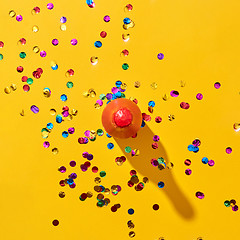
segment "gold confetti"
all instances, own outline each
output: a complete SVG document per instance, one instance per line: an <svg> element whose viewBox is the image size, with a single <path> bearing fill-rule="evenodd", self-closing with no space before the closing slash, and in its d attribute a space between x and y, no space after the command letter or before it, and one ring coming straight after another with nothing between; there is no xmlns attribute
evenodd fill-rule
<svg viewBox="0 0 240 240"><path fill-rule="evenodd" d="M85 97L89 97L89 93L86 91L84 92L83 93L84 98Z"/></svg>
<svg viewBox="0 0 240 240"><path fill-rule="evenodd" d="M93 56L93 57L90 58L90 60L92 64L92 65L96 65L98 62L98 57Z"/></svg>
<svg viewBox="0 0 240 240"><path fill-rule="evenodd" d="M149 179L146 177L144 177L143 180L144 183L149 183Z"/></svg>
<svg viewBox="0 0 240 240"><path fill-rule="evenodd" d="M49 130L47 128L43 128L41 132L42 138L44 138L44 139L48 138L49 134Z"/></svg>
<svg viewBox="0 0 240 240"><path fill-rule="evenodd" d="M169 121L173 121L175 118L175 116L173 115L169 115L168 117Z"/></svg>
<svg viewBox="0 0 240 240"><path fill-rule="evenodd" d="M168 95L166 94L164 94L162 98L165 102L166 101L168 100Z"/></svg>
<svg viewBox="0 0 240 240"><path fill-rule="evenodd" d="M133 28L135 25L135 24L131 19L131 21L128 25L129 28Z"/></svg>
<svg viewBox="0 0 240 240"><path fill-rule="evenodd" d="M102 107L97 103L94 104L95 109L100 109Z"/></svg>
<svg viewBox="0 0 240 240"><path fill-rule="evenodd" d="M16 16L16 14L14 10L12 10L9 12L9 16L12 17L12 18Z"/></svg>
<svg viewBox="0 0 240 240"><path fill-rule="evenodd" d="M24 116L25 114L23 108L20 113L21 116Z"/></svg>
<svg viewBox="0 0 240 240"><path fill-rule="evenodd" d="M233 127L236 132L240 131L240 123L235 123L233 126Z"/></svg>
<svg viewBox="0 0 240 240"><path fill-rule="evenodd" d="M150 83L152 84L150 85L153 90L157 89L157 83L156 82L152 82L154 83Z"/></svg>
<svg viewBox="0 0 240 240"><path fill-rule="evenodd" d="M50 109L50 113L51 115L55 115L56 114L56 110L54 109Z"/></svg>
<svg viewBox="0 0 240 240"><path fill-rule="evenodd" d="M65 196L65 193L61 191L59 193L59 197L62 198L66 197Z"/></svg>
<svg viewBox="0 0 240 240"><path fill-rule="evenodd" d="M131 238L135 237L135 233L136 232L132 231L130 232L129 233L129 237Z"/></svg>
<svg viewBox="0 0 240 240"><path fill-rule="evenodd" d="M65 118L70 121L73 119L73 116L70 114ZM63 119L63 121L64 121L64 120Z"/></svg>
<svg viewBox="0 0 240 240"><path fill-rule="evenodd" d="M185 81L181 80L180 82L180 86L183 87L185 87L186 83Z"/></svg>
<svg viewBox="0 0 240 240"><path fill-rule="evenodd" d="M41 49L37 46L35 46L34 45L33 50L34 53L38 53L40 50Z"/></svg>
<svg viewBox="0 0 240 240"><path fill-rule="evenodd" d="M67 28L65 24L61 24L60 27L60 28L62 31L66 31Z"/></svg>
<svg viewBox="0 0 240 240"><path fill-rule="evenodd" d="M124 30L128 30L129 29L129 25L125 24L123 24L123 28Z"/></svg>
<svg viewBox="0 0 240 240"><path fill-rule="evenodd" d="M78 112L78 110L74 109L73 110L72 108L71 113L73 116L77 116Z"/></svg>
<svg viewBox="0 0 240 240"><path fill-rule="evenodd" d="M54 155L58 154L59 151L58 148L54 148L53 147L52 152Z"/></svg>
<svg viewBox="0 0 240 240"><path fill-rule="evenodd" d="M10 87L6 87L5 86L4 91L6 94L10 94L11 92L11 91Z"/></svg>
<svg viewBox="0 0 240 240"><path fill-rule="evenodd" d="M127 42L130 38L130 34L122 34L122 37L123 41Z"/></svg>
<svg viewBox="0 0 240 240"><path fill-rule="evenodd" d="M87 193L87 197L90 198L93 196L93 193L89 191Z"/></svg>
<svg viewBox="0 0 240 240"><path fill-rule="evenodd" d="M44 88L43 93L44 96L47 97L47 98L51 96L51 92L49 88Z"/></svg>
<svg viewBox="0 0 240 240"><path fill-rule="evenodd" d="M16 84L11 84L10 89L11 87L11 90L15 91L17 88Z"/></svg>
<svg viewBox="0 0 240 240"><path fill-rule="evenodd" d="M126 83L122 83L121 85L121 89L126 90L127 88L127 84Z"/></svg>
<svg viewBox="0 0 240 240"><path fill-rule="evenodd" d="M39 27L35 25L32 27L32 31L35 33L39 31Z"/></svg>
<svg viewBox="0 0 240 240"><path fill-rule="evenodd" d="M97 184L101 183L101 178L100 177L96 177L94 180L95 183Z"/></svg>
<svg viewBox="0 0 240 240"><path fill-rule="evenodd" d="M135 89L136 88L139 88L141 85L142 84L138 81L137 80L134 84Z"/></svg>
<svg viewBox="0 0 240 240"><path fill-rule="evenodd" d="M96 94L95 90L91 88L91 89L88 90L88 92L90 96L90 97L94 98L96 95Z"/></svg>
<svg viewBox="0 0 240 240"><path fill-rule="evenodd" d="M134 224L131 220L127 222L127 224L129 229L132 229L136 226Z"/></svg>
<svg viewBox="0 0 240 240"><path fill-rule="evenodd" d="M172 169L174 165L172 162L169 162L167 165L168 170L169 169Z"/></svg>

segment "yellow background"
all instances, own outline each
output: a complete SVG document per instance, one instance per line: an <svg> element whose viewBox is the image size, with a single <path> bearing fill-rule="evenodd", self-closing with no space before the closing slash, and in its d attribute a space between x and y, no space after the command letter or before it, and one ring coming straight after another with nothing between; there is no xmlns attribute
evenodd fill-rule
<svg viewBox="0 0 240 240"><path fill-rule="evenodd" d="M136 240L155 240L162 236L167 240L194 240L201 236L205 240L239 239L239 214L224 206L224 201L234 199L238 202L240 198L239 187L239 134L233 130L233 124L240 121L239 68L239 59L240 53L239 14L240 2L236 0L170 1L124 1L95 0L96 7L90 10L85 1L53 1L55 7L51 11L46 8L47 1L13 0L1 2L0 15L0 40L6 44L0 51L4 57L0 63L1 133L0 143L1 149L1 163L0 172L1 196L0 200L1 222L0 239L8 240L53 239L83 239L87 240L106 239L129 239L127 221L132 220L135 225ZM105 135L86 145L80 145L77 141L78 137L83 136L85 130L96 130L101 127L101 109L95 109L94 104L97 98L84 98L81 93L93 87L98 95L109 92L117 79L128 84L126 95L137 98L142 112L147 112L147 102L153 99L156 103L146 138L150 140L151 131L160 136L161 148L165 150L168 160L174 163L174 168L169 173L159 172L159 180L165 179L165 190L157 187L153 179L140 193L128 187L129 173L138 160L148 155L145 151L149 147L149 158L143 159L149 163L152 155L156 154L151 148L152 141L145 141L142 129L138 135L144 139L139 142L140 156L129 159L120 167L115 164L115 157L123 155L120 147L135 145L131 140L119 145L112 139L108 139ZM89 170L83 174L79 167L84 161L81 155L84 150L93 154L94 158L91 163L107 173L101 184L107 187L118 184L123 188L117 196L110 195L111 202L109 207L97 208L96 192L93 191L95 174ZM59 114L64 105L77 109L80 113L71 121L65 121L59 125L55 121L55 116L51 116L49 110L54 107ZM25 75L29 77L39 67L43 68L43 73L40 79L35 79L28 94L22 90L21 76ZM40 130L49 122L53 122L54 128L48 139L51 145L49 149L44 148ZM59 186L58 182L72 172L77 172L76 189ZM135 27L126 31L131 34L129 42L123 42L121 35L126 32L122 27L124 17L129 17L136 23ZM187 147L195 138L199 138L202 144L198 153L188 152ZM184 161L187 157L192 160L192 175L186 177ZM170 97L166 102L161 99L164 94L169 94L171 90L178 90L181 95L177 98ZM94 192L94 197L83 202L78 199L80 194L88 191ZM60 134L70 127L75 127L76 132L65 140ZM10 9L22 15L24 20L20 23L8 15ZM35 45L47 52L46 58L42 58L31 50ZM60 31L60 16L67 16L67 31ZM7 96L3 89L13 83L19 88ZM202 164L201 159L205 156L215 161L215 167ZM52 92L51 98L45 98L42 92L44 87L49 87ZM98 56L99 62L95 67L90 64L90 56ZM53 59L60 65L57 71L52 71L50 63ZM188 110L181 109L179 105L183 100L191 104ZM110 206L121 203L121 208L115 213L111 213ZM38 5L42 11L37 15L31 15L31 9ZM34 115L29 109L34 103L41 111ZM201 200L195 197L196 190L205 193L205 198ZM132 12L124 12L124 6L130 2L133 6ZM71 68L75 70L74 76L67 78L64 73ZM104 45L99 49L95 48L93 43L100 39ZM177 188L185 200L181 202L173 190ZM66 104L61 101L59 96L64 93L69 97ZM23 37L27 40L26 46L18 45L17 41ZM61 174L57 168L63 165L67 167L67 173ZM121 57L120 52L126 48L130 53L128 57ZM165 54L164 60L160 61L156 58L159 51ZM156 124L153 119L158 115L163 118L162 123ZM107 142L112 142L116 145L113 150L107 150ZM59 147L59 154L54 156L51 152L52 147ZM59 39L59 45L55 47L50 44L53 38ZM21 64L25 71L20 75L15 68ZM112 18L108 24L102 20L107 13ZM121 66L126 61L130 66L127 71L122 70ZM72 89L67 89L66 84L70 80L75 83ZM99 33L106 30L108 36L101 40ZM78 43L75 47L69 43L72 38L78 39ZM199 101L195 97L198 92L203 93L203 100ZM138 89L134 88L134 81L140 81L142 86ZM136 212L131 217L126 211L132 207ZM234 151L229 155L224 151L229 145ZM160 205L159 211L154 211L151 206L156 203ZM23 50L28 56L24 59L20 59L19 54ZM158 87L155 91L149 86L153 82L157 82ZM69 166L71 159L78 163L74 169ZM218 81L222 84L220 89L215 89L213 84ZM58 195L59 191L65 191L66 197L61 199ZM60 223L56 228L52 224L53 219L58 219ZM33 24L40 28L38 33L32 32ZM170 113L176 117L174 121L167 120ZM180 80L186 81L186 87L180 87ZM26 110L24 118L19 114L22 109ZM140 181L146 175L138 173ZM174 206L173 202L178 205L178 211ZM165 194L168 188L171 194Z"/></svg>

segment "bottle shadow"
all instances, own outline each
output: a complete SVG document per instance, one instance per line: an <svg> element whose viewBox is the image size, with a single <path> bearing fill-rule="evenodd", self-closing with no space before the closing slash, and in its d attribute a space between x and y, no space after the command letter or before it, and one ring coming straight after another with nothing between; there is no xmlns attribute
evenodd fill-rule
<svg viewBox="0 0 240 240"><path fill-rule="evenodd" d="M156 167L151 164L151 159L160 157L164 158L166 164L170 163L166 152L163 146L159 140L158 144L158 148L153 150L152 146L154 133L151 130L147 125L140 129L138 133L136 138L120 139L114 138L116 142L121 149L123 153L136 171L146 177L157 186L159 181L164 181L165 185L162 189L171 201L176 210L183 218L188 219L194 218L195 213L193 208L191 204L179 187L172 174L171 169L165 168L167 169L160 170ZM133 149L139 149L140 153L139 156L136 156L128 158L125 152L125 146L129 146Z"/></svg>

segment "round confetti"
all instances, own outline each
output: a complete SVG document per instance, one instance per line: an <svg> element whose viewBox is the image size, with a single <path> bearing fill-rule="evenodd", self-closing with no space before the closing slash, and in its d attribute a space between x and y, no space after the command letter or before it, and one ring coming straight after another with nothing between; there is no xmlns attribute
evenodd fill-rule
<svg viewBox="0 0 240 240"><path fill-rule="evenodd" d="M24 91L27 92L30 90L30 86L28 85L24 85L23 88Z"/></svg>
<svg viewBox="0 0 240 240"><path fill-rule="evenodd" d="M46 57L47 53L45 51L41 51L40 54L41 57Z"/></svg>
<svg viewBox="0 0 240 240"><path fill-rule="evenodd" d="M189 109L190 105L188 104L190 103L182 102L181 101L180 106L182 109Z"/></svg>
<svg viewBox="0 0 240 240"><path fill-rule="evenodd" d="M224 204L226 207L230 207L230 203L231 205L230 201L226 200L224 203Z"/></svg>
<svg viewBox="0 0 240 240"><path fill-rule="evenodd" d="M132 4L127 4L125 7L126 12L127 11L131 11L133 8Z"/></svg>
<svg viewBox="0 0 240 240"><path fill-rule="evenodd" d="M108 35L107 34L105 31L102 31L100 34L101 37L104 38Z"/></svg>
<svg viewBox="0 0 240 240"><path fill-rule="evenodd" d="M53 3L48 3L47 6L48 9L51 10L54 8L54 7Z"/></svg>
<svg viewBox="0 0 240 240"><path fill-rule="evenodd" d="M133 215L134 213L134 209L130 208L129 210L128 208L128 214Z"/></svg>
<svg viewBox="0 0 240 240"><path fill-rule="evenodd" d="M231 147L227 147L226 149L226 153L229 154L232 152L232 148Z"/></svg>
<svg viewBox="0 0 240 240"><path fill-rule="evenodd" d="M216 82L214 85L215 88L218 89L222 86L221 85L219 82Z"/></svg>
<svg viewBox="0 0 240 240"><path fill-rule="evenodd" d="M199 92L196 96L197 100L202 100L203 99L203 95L200 93Z"/></svg>
<svg viewBox="0 0 240 240"><path fill-rule="evenodd" d="M76 162L74 161L70 161L70 163L69 163L71 167L75 167L76 166Z"/></svg>
<svg viewBox="0 0 240 240"><path fill-rule="evenodd" d="M24 45L26 44L26 39L25 38L21 38L18 42L19 44Z"/></svg>
<svg viewBox="0 0 240 240"><path fill-rule="evenodd" d="M158 204L154 204L153 206L153 210L157 211L159 209L159 205Z"/></svg>
<svg viewBox="0 0 240 240"><path fill-rule="evenodd" d="M57 46L59 43L58 39L53 39L52 41L52 45Z"/></svg>
<svg viewBox="0 0 240 240"><path fill-rule="evenodd" d="M67 95L63 94L62 94L60 98L63 102L67 101Z"/></svg>
<svg viewBox="0 0 240 240"><path fill-rule="evenodd" d="M27 81L27 82L30 86L33 82L33 79L32 78L28 78Z"/></svg>
<svg viewBox="0 0 240 240"><path fill-rule="evenodd" d="M163 53L159 53L157 56L158 59L161 60L164 58L164 54Z"/></svg>
<svg viewBox="0 0 240 240"><path fill-rule="evenodd" d="M24 52L22 52L19 54L20 58L24 59L26 57L26 53Z"/></svg>
<svg viewBox="0 0 240 240"><path fill-rule="evenodd" d="M60 22L62 23L66 23L67 22L67 18L63 16L63 17L60 18Z"/></svg>
<svg viewBox="0 0 240 240"><path fill-rule="evenodd" d="M105 177L106 176L106 172L105 171L101 171L100 173L100 177Z"/></svg>
<svg viewBox="0 0 240 240"><path fill-rule="evenodd" d="M43 145L45 148L49 148L50 144L48 141L45 141L43 144Z"/></svg>
<svg viewBox="0 0 240 240"><path fill-rule="evenodd" d="M41 49L37 46L35 46L34 45L33 50L34 53L38 53L40 50Z"/></svg>
<svg viewBox="0 0 240 240"><path fill-rule="evenodd" d="M67 81L67 85L66 83L67 88L72 88L74 86L73 82L69 81L68 83Z"/></svg>
<svg viewBox="0 0 240 240"><path fill-rule="evenodd" d="M102 42L98 41L97 40L94 44L95 47L98 48L102 47Z"/></svg>
<svg viewBox="0 0 240 240"><path fill-rule="evenodd" d="M208 158L207 157L203 157L202 159L202 163L207 164L208 162Z"/></svg>
<svg viewBox="0 0 240 240"><path fill-rule="evenodd" d="M150 107L154 107L155 106L155 102L153 101L149 101L148 106Z"/></svg>
<svg viewBox="0 0 240 240"><path fill-rule="evenodd" d="M9 16L13 18L14 16L15 18L16 14L14 10L10 10L12 11L9 11Z"/></svg>
<svg viewBox="0 0 240 240"><path fill-rule="evenodd" d="M185 172L186 175L191 175L192 171L191 169L186 169Z"/></svg>
<svg viewBox="0 0 240 240"><path fill-rule="evenodd" d="M59 225L59 221L55 219L55 220L52 221L53 226L58 226Z"/></svg>
<svg viewBox="0 0 240 240"><path fill-rule="evenodd" d="M18 66L17 68L17 72L22 73L24 69L23 68L22 66Z"/></svg>
<svg viewBox="0 0 240 240"><path fill-rule="evenodd" d="M39 108L35 105L32 105L30 109L31 109L32 112L36 114L37 113L39 112Z"/></svg>
<svg viewBox="0 0 240 240"><path fill-rule="evenodd" d="M67 28L65 24L61 24L60 27L60 28L62 31L66 31Z"/></svg>
<svg viewBox="0 0 240 240"><path fill-rule="evenodd" d="M63 131L62 134L63 137L66 138L68 137L69 133L67 131Z"/></svg>
<svg viewBox="0 0 240 240"><path fill-rule="evenodd" d="M17 15L16 18L17 21L19 22L23 20L23 17L21 15Z"/></svg>
<svg viewBox="0 0 240 240"><path fill-rule="evenodd" d="M128 70L129 66L127 63L124 63L122 66L123 71L124 70Z"/></svg>
<svg viewBox="0 0 240 240"><path fill-rule="evenodd" d="M39 31L39 27L35 25L32 27L32 31L35 33Z"/></svg>
<svg viewBox="0 0 240 240"><path fill-rule="evenodd" d="M173 97L178 97L179 96L179 92L174 90L170 92L170 95Z"/></svg>
<svg viewBox="0 0 240 240"><path fill-rule="evenodd" d="M202 199L205 197L203 193L198 191L199 192L195 192L197 193L195 194L197 198Z"/></svg>
<svg viewBox="0 0 240 240"><path fill-rule="evenodd" d="M72 38L71 43L73 46L77 45L78 42L77 39L73 39Z"/></svg>
<svg viewBox="0 0 240 240"><path fill-rule="evenodd" d="M105 17L104 15L104 20L105 22L109 22L110 20L110 16L106 15Z"/></svg>
<svg viewBox="0 0 240 240"><path fill-rule="evenodd" d="M232 207L233 212L234 211L238 211L238 206L236 205Z"/></svg>
<svg viewBox="0 0 240 240"><path fill-rule="evenodd" d="M136 232L132 231L130 232L129 233L129 237L131 238L135 237L135 233Z"/></svg>
<svg viewBox="0 0 240 240"><path fill-rule="evenodd" d="M163 188L165 186L164 182L160 182L162 181L158 182L158 186L159 188Z"/></svg>
<svg viewBox="0 0 240 240"><path fill-rule="evenodd" d="M108 143L107 146L107 148L111 150L112 149L114 148L114 144L112 143Z"/></svg>
<svg viewBox="0 0 240 240"><path fill-rule="evenodd" d="M155 118L155 122L158 123L162 122L162 118L159 116L158 116Z"/></svg>
<svg viewBox="0 0 240 240"><path fill-rule="evenodd" d="M60 167L59 167L58 171L62 173L65 173L66 171L66 167L62 166Z"/></svg>
<svg viewBox="0 0 240 240"><path fill-rule="evenodd" d="M214 160L209 160L208 163L209 166L214 166L215 164Z"/></svg>
<svg viewBox="0 0 240 240"><path fill-rule="evenodd" d="M185 163L186 166L190 166L191 164L191 160L187 159L186 159L184 163Z"/></svg>

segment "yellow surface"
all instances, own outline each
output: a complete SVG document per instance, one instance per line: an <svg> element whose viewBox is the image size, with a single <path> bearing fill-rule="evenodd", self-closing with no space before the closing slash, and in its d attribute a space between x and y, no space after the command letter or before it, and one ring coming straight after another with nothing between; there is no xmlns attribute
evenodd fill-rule
<svg viewBox="0 0 240 240"><path fill-rule="evenodd" d="M2 2L0 10L0 40L6 44L0 51L4 57L0 62L1 136L0 140L1 152L1 165L0 169L1 183L1 224L0 239L7 240L56 239L60 240L73 239L95 240L100 239L129 239L127 221L132 220L135 225L136 240L155 240L162 236L167 240L194 240L201 236L204 240L239 240L239 214L224 206L224 201L234 199L240 201L239 183L240 133L233 130L233 124L240 121L239 68L239 14L240 2L236 0L226 1L221 0L203 1L131 1L134 10L125 13L124 8L128 1L117 1L95 0L96 8L90 9L86 4L85 0L53 1L55 7L51 11L46 8L48 1L13 0ZM83 136L85 130L96 130L101 127L101 109L95 109L94 104L99 94L109 92L117 79L128 84L126 95L137 98L142 112L147 112L148 100L153 100L157 103L147 128L141 130L137 139L117 143L112 139L108 139L105 135L86 145L80 145L77 141L78 137ZM84 150L95 155L92 164L107 172L107 176L102 179L102 184L107 187L118 184L123 188L117 196L110 195L111 202L109 206L97 209L97 193L93 191L95 174L89 170L83 174L79 167L84 161L81 155ZM173 169L156 172L151 166L152 172L142 164L145 160L149 165L151 157L163 154L175 165ZM80 113L72 120L58 124L48 110L55 108L59 114L64 105L77 109ZM137 169L140 182L147 174L151 181L142 191L138 192L127 186L131 169ZM120 167L115 164L115 157L123 155L121 149L126 146L137 147L141 150L138 157L131 157ZM35 79L28 94L22 90L21 75L32 76L32 72L39 67L43 67L43 73L40 79ZM55 125L48 139L51 145L49 149L44 148L40 130L50 121ZM75 189L59 187L59 181L75 171L78 175ZM128 30L130 38L129 42L123 42L121 35L126 32L122 27L124 17L130 17L135 23L135 27ZM198 153L188 152L187 147L195 138L199 138L202 144ZM151 150L152 134L159 134L161 142L158 150ZM187 157L192 160L192 175L186 177L184 161ZM178 90L181 96L163 101L162 96L172 90ZM95 195L82 203L78 198L80 194L91 190ZM94 98L83 98L82 93L93 87L98 95ZM74 126L77 132L65 139L61 136L62 131ZM8 15L10 10L22 15L24 20L20 23ZM35 46L46 51L48 57L42 58L31 49ZM13 83L17 84L17 90L8 95L2 90ZM202 164L201 159L205 156L215 161L215 167ZM60 16L67 16L66 31L60 31ZM45 98L42 92L44 87L49 87L52 92L51 98ZM99 57L99 63L95 66L91 66L90 59L93 55ZM50 66L52 59L60 65L58 71L53 71ZM191 104L188 110L181 109L179 105L183 100ZM121 208L115 213L111 213L110 206L121 203ZM34 103L41 111L34 115L29 109ZM42 9L38 15L32 15L31 10L37 5ZM25 46L16 45L21 36L28 40ZM196 190L205 193L205 198L201 200L195 197ZM75 70L74 76L67 78L64 73L71 68ZM104 45L99 49L94 47L95 40L101 40ZM69 97L66 104L61 101L59 96L64 93ZM162 179L165 183L164 189L159 189L155 184ZM57 168L63 165L67 167L67 173L61 174ZM121 57L120 52L126 48L130 53L128 57ZM67 89L66 84L69 79L75 83L72 89ZM71 46L70 41L73 37L78 39L78 46ZM160 61L156 58L159 51L165 54L164 60ZM153 119L158 115L163 118L162 123L156 124ZM114 150L108 150L106 144L111 141L115 144ZM104 23L103 18L107 13L112 18L109 23ZM55 47L50 44L53 38L59 39L59 45ZM20 75L15 68L21 64L25 71ZM204 95L203 100L198 101L195 96L199 91ZM54 156L50 150L55 147L59 147L59 154ZM104 30L109 35L102 41L99 35ZM121 66L126 61L130 67L127 71L123 71ZM157 202L160 206L159 210L154 212L151 206ZM138 89L134 88L134 81L140 81L142 86ZM136 212L131 217L126 211L132 207ZM224 151L229 145L234 151L229 155ZM19 54L23 50L28 56L24 59L20 59ZM155 91L149 86L153 82L157 82L158 87ZM69 166L71 159L78 163L74 169ZM220 89L215 89L213 84L218 81L222 84ZM58 195L59 191L65 191L66 197L61 199ZM53 219L58 219L60 223L56 228L52 224ZM40 27L37 33L31 32L34 25ZM175 114L175 120L169 121L168 114ZM187 83L185 87L180 86L181 79ZM20 116L21 109L25 109L25 116Z"/></svg>

